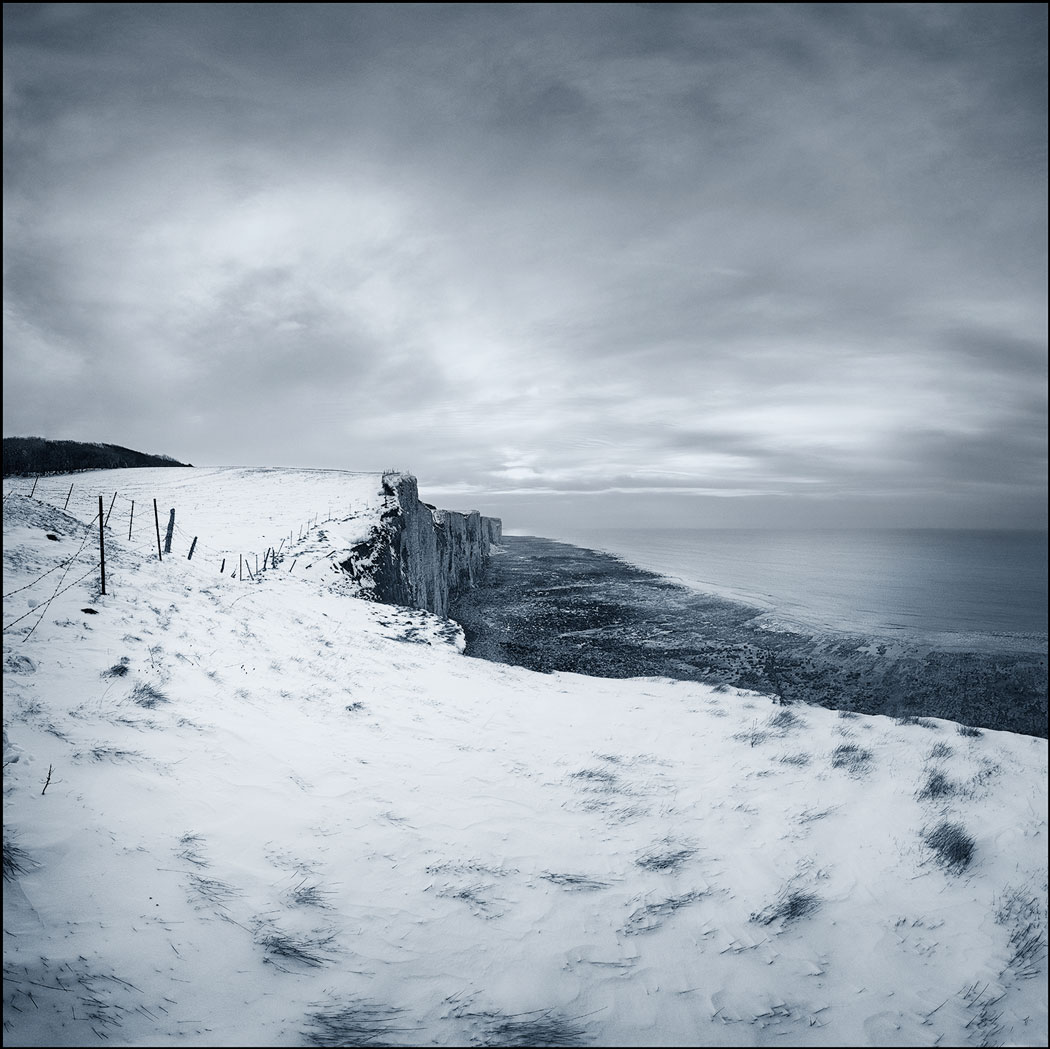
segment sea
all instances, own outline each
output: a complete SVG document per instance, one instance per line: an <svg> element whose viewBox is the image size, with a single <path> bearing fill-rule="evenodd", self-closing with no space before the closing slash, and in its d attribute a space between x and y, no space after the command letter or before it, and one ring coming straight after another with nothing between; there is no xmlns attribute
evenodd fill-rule
<svg viewBox="0 0 1050 1049"><path fill-rule="evenodd" d="M593 529L557 537L576 545L611 553L637 566L653 571L701 592L715 594L760 608L765 626L774 629L847 632L925 640L955 648L982 649L1009 648L1046 649L1048 621L1047 534L1043 532L923 529L825 530L709 529Z"/></svg>

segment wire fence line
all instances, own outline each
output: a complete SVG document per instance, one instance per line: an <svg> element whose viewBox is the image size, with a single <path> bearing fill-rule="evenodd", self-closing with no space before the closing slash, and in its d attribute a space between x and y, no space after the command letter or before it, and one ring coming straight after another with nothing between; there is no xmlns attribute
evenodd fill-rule
<svg viewBox="0 0 1050 1049"><path fill-rule="evenodd" d="M200 553L200 560L213 559L220 561L219 572L249 582L258 582L264 572L276 569L286 559L282 552L287 544L289 550L315 527L336 520L329 505L329 516L322 521L319 513L311 515L309 520L290 529L287 535L282 535L278 544L267 546L259 565L259 552L239 550L235 547L214 547L187 532L176 522L172 520L172 533L190 545L187 560ZM90 496L94 514L86 524L85 535L76 553L51 567L24 585L1 596L7 600L37 585L55 572L63 570L55 590L44 604L37 621L23 639L28 639L56 598L101 569L103 542L100 536L98 551L84 555L85 548L96 535L92 527L100 521L99 500L105 498L96 494ZM161 555L158 517L154 513L155 546L152 532L149 541L132 543L132 529L136 522L135 507L143 502L123 495L118 490L113 492L102 512L102 531L116 531L108 524L118 503L129 507L129 538L118 543L120 551L152 556L155 550L159 561L174 555L169 551ZM86 522L69 506L75 484L57 494L62 503L61 511L81 524ZM58 508L52 493L42 490L37 495L37 479L33 479L32 487L24 494L35 501ZM70 570L83 557L92 564L88 571L68 585L62 586ZM35 606L2 626L5 633L17 624L37 612L39 606ZM333 547L306 566L337 556L339 552ZM11 496L20 493L13 486L2 496L5 505ZM295 568L298 558L293 558L289 572ZM234 556L239 560L237 566L232 565Z"/></svg>

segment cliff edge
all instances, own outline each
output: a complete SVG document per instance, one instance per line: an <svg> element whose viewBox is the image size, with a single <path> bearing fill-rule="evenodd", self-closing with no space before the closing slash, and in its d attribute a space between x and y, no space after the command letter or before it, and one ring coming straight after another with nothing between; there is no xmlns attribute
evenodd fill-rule
<svg viewBox="0 0 1050 1049"><path fill-rule="evenodd" d="M466 514L436 508L419 500L416 477L405 474L384 474L383 491L386 503L378 525L373 527L367 539L351 548L350 556L339 564L362 587L362 594L383 602L424 609L447 618L451 598L459 591L470 587L483 576L491 545L502 541L501 519L481 516L476 510Z"/></svg>

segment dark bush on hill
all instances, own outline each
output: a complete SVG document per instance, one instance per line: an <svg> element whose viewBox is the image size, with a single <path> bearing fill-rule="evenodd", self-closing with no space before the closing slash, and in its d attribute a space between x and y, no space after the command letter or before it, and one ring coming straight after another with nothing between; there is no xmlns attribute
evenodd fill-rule
<svg viewBox="0 0 1050 1049"><path fill-rule="evenodd" d="M37 437L4 437L3 442L3 476L29 476L91 470L140 467L189 466L165 455L152 455L109 444L68 441L55 441Z"/></svg>

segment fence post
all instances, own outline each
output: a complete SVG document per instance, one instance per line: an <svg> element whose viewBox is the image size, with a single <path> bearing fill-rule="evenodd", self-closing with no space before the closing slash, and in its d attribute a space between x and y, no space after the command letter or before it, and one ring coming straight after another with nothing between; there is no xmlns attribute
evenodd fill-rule
<svg viewBox="0 0 1050 1049"><path fill-rule="evenodd" d="M100 554L100 563L101 595L106 596L105 569L104 546L103 500L103 497L99 494L99 532Z"/></svg>
<svg viewBox="0 0 1050 1049"><path fill-rule="evenodd" d="M187 558L187 560L193 559L192 558L197 541L196 535L193 539Z"/></svg>
<svg viewBox="0 0 1050 1049"><path fill-rule="evenodd" d="M170 554L175 520L175 509L171 508L166 532L164 552Z"/></svg>
<svg viewBox="0 0 1050 1049"><path fill-rule="evenodd" d="M108 522L117 496L117 492L115 491L111 500L109 509L106 514L105 522L105 526L108 527Z"/></svg>
<svg viewBox="0 0 1050 1049"><path fill-rule="evenodd" d="M34 480L30 495L30 498L33 498L35 491L39 478L37 475Z"/></svg>
<svg viewBox="0 0 1050 1049"><path fill-rule="evenodd" d="M155 514L155 523L157 542L158 556L158 560L162 562L161 545L159 526L159 519L156 498L153 502Z"/></svg>
<svg viewBox="0 0 1050 1049"><path fill-rule="evenodd" d="M220 574L224 574L225 564L225 558L223 558L222 561L220 569Z"/></svg>
<svg viewBox="0 0 1050 1049"><path fill-rule="evenodd" d="M259 573L259 572L258 556L256 552L254 556L255 557L256 575L260 574Z"/></svg>
<svg viewBox="0 0 1050 1049"><path fill-rule="evenodd" d="M63 512L68 508L68 504L73 488L73 483L71 483L70 488L68 493L63 507Z"/></svg>
<svg viewBox="0 0 1050 1049"><path fill-rule="evenodd" d="M134 511L134 500L132 500L131 505L131 510L129 524L129 528L128 539L130 543L132 536L132 531Z"/></svg>
<svg viewBox="0 0 1050 1049"><path fill-rule="evenodd" d="M239 561L238 568L238 579L243 582L243 557L240 553L238 556Z"/></svg>
<svg viewBox="0 0 1050 1049"><path fill-rule="evenodd" d="M250 578L251 578L253 582L255 578L252 573L250 565L245 561L245 566L249 573ZM256 560L256 568L257 566L257 562ZM257 559L257 554L256 557Z"/></svg>

